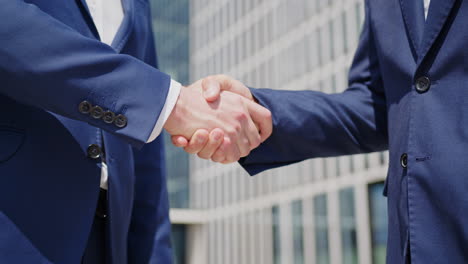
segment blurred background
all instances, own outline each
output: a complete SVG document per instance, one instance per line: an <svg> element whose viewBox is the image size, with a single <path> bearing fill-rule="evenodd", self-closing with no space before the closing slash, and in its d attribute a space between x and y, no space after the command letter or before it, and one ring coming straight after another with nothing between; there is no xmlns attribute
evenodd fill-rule
<svg viewBox="0 0 468 264"><path fill-rule="evenodd" d="M386 200L382 195L387 165L387 153L310 160L294 165L269 171L253 177L248 176L239 165L219 165L201 160L172 147L166 134L168 177L173 227L173 242L177 264L349 264L385 263L385 251L387 232ZM347 76L364 18L364 0L150 0L160 68L182 83L187 84L211 74L223 73L233 76L249 86L293 90L309 89L332 93L340 92L347 88Z"/></svg>

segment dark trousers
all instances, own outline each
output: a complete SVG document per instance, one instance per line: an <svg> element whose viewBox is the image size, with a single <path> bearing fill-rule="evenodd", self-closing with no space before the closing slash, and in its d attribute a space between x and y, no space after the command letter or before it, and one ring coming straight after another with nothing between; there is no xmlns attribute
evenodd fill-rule
<svg viewBox="0 0 468 264"><path fill-rule="evenodd" d="M107 223L108 219L107 212L107 191L101 189L98 203L94 220L86 248L82 258L82 264L104 264L108 263L107 251L107 244L108 246L107 238L108 240Z"/></svg>

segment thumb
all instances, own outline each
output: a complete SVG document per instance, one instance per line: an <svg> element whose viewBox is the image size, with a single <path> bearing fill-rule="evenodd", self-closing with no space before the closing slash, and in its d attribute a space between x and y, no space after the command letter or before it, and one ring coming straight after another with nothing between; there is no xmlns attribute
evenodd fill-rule
<svg viewBox="0 0 468 264"><path fill-rule="evenodd" d="M210 78L204 78L202 82L203 95L205 99L209 102L213 102L219 99L220 94L221 90L220 84L217 80Z"/></svg>

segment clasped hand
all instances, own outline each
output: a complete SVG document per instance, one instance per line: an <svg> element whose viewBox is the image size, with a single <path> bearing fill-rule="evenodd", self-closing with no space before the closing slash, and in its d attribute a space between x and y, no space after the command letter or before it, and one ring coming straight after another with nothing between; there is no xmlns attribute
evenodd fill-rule
<svg viewBox="0 0 468 264"><path fill-rule="evenodd" d="M178 147L183 147L186 152L197 155L202 158L225 164L235 162L249 154L251 150L257 147L272 134L272 120L270 111L255 102L249 89L240 82L223 75L217 75L200 80L188 87L183 87L176 104L164 127L171 136L173 144Z"/></svg>

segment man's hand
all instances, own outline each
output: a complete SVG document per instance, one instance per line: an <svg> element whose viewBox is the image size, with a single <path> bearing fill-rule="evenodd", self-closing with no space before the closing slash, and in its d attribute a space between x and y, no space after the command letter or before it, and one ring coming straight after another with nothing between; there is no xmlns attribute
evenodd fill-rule
<svg viewBox="0 0 468 264"><path fill-rule="evenodd" d="M176 104L164 127L171 135L177 135L186 138L194 138L186 146L185 150L190 153L197 153L203 157L210 157L215 154L210 152L211 146L222 144L223 155L217 159L219 162L228 163L236 161L241 157L248 155L252 149L258 146L262 140L257 127L250 116L255 116L260 106L245 98L236 94L229 92L222 93L219 97L219 99L212 102L207 101L202 95L202 86L207 87L219 86L219 83L214 79L204 79L186 88L182 88L180 95ZM195 147L203 141L207 149L202 150ZM205 138L211 140L207 145ZM203 127L207 130L198 130ZM207 131L212 131L209 135Z"/></svg>
<svg viewBox="0 0 468 264"><path fill-rule="evenodd" d="M226 157L228 153L232 152L230 142L228 138L223 138L224 135L222 129L216 129L211 131L200 129L191 137L190 142L186 137L178 136L173 136L172 141L175 146L182 147L189 153L197 153L200 158L206 159L210 159L216 162L228 163ZM224 75L211 76L206 78L203 84L203 95L208 102L217 102L224 91L231 92L241 95L245 98L254 103L254 99L249 89L240 82ZM272 120L270 111L255 103L257 107L253 108L250 112L252 118L259 130L261 142L265 141L272 133Z"/></svg>

